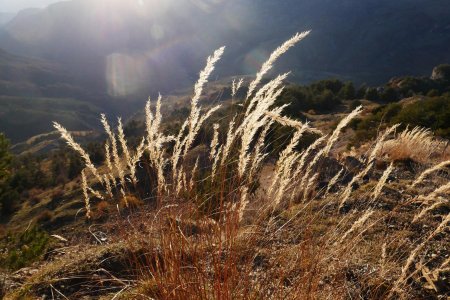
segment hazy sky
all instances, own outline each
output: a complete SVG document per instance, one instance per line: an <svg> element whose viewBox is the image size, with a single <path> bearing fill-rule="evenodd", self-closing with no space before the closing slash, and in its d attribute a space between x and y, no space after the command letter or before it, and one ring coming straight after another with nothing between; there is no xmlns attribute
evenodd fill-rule
<svg viewBox="0 0 450 300"><path fill-rule="evenodd" d="M37 7L39 8L47 6L49 4L61 1L62 0L0 0L0 12L17 12L24 8Z"/></svg>

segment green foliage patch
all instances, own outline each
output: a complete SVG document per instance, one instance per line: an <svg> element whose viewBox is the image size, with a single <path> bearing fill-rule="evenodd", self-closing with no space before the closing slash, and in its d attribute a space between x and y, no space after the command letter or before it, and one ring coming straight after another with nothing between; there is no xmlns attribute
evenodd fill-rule
<svg viewBox="0 0 450 300"><path fill-rule="evenodd" d="M417 100L416 102L405 104L397 103L393 103L375 108L369 116L365 118L354 119L350 125L356 132L353 143L358 144L375 137L381 126L391 125L401 123L403 129L407 126L413 127L417 126L429 128L437 135L447 139L450 138L450 94L447 93L442 96L436 97L427 97L422 100Z"/></svg>
<svg viewBox="0 0 450 300"><path fill-rule="evenodd" d="M16 270L28 266L32 263L40 259L41 256L45 253L48 248L49 242L49 234L35 225L24 232L13 234L9 234L3 239L2 246L6 251L0 257L0 261L2 268L13 270Z"/></svg>
<svg viewBox="0 0 450 300"><path fill-rule="evenodd" d="M287 86L285 90L277 101L277 105L290 104L285 110L286 114L292 117L302 118L301 111L305 112L313 109L315 112L324 113L336 110L343 100L351 100L355 98L355 88L351 82L344 83L336 79L319 81L307 86L294 85L294 84Z"/></svg>
<svg viewBox="0 0 450 300"><path fill-rule="evenodd" d="M10 185L12 178L12 170L11 166L13 157L10 151L10 144L4 135L0 133L0 216L10 214L14 209L15 204L19 197L17 191L13 189Z"/></svg>

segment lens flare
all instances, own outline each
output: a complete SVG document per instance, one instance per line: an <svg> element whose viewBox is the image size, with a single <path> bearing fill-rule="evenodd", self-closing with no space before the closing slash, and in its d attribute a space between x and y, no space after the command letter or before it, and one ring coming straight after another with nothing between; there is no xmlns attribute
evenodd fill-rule
<svg viewBox="0 0 450 300"><path fill-rule="evenodd" d="M261 64L267 60L270 54L267 51L260 48L255 48L245 56L244 61L244 67L243 65L244 70L243 70L245 74L252 74L258 71L261 66Z"/></svg>
<svg viewBox="0 0 450 300"><path fill-rule="evenodd" d="M135 57L123 54L115 53L107 56L106 78L108 86L108 94L115 97L123 97L134 93L138 91L140 84L140 79L145 78L146 72L145 67L145 59L142 57Z"/></svg>

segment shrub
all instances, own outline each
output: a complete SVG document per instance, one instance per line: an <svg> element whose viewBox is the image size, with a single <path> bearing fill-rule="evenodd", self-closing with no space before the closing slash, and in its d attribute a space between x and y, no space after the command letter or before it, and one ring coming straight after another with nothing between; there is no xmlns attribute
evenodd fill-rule
<svg viewBox="0 0 450 300"><path fill-rule="evenodd" d="M450 96L443 95L439 97L427 98L410 103L405 104L393 103L381 106L373 109L370 115L362 119L356 119L351 123L351 127L356 131L355 136L351 142L356 145L360 144L375 137L380 126L392 125L400 123L404 130L407 126L414 127L422 127L431 129L436 135L445 138L450 138Z"/></svg>
<svg viewBox="0 0 450 300"><path fill-rule="evenodd" d="M379 94L376 88L370 87L371 88L367 88L364 96L365 98L365 99L373 101L378 101L380 98Z"/></svg>
<svg viewBox="0 0 450 300"><path fill-rule="evenodd" d="M18 191L11 187L12 174L12 170L11 165L13 157L9 150L10 145L9 142L4 135L0 132L0 216L7 216L11 214L15 209L18 203L19 197Z"/></svg>
<svg viewBox="0 0 450 300"><path fill-rule="evenodd" d="M102 200L96 205L95 218L102 218L106 216L110 213L111 206L110 205L107 201Z"/></svg>
<svg viewBox="0 0 450 300"><path fill-rule="evenodd" d="M436 97L440 95L439 91L437 89L433 89L431 90L426 94L428 98L429 97Z"/></svg>
<svg viewBox="0 0 450 300"><path fill-rule="evenodd" d="M450 138L450 96L442 96L440 97L428 98L402 107L391 119L391 122L407 124L411 126L417 126L429 128L435 132L436 134L445 138Z"/></svg>
<svg viewBox="0 0 450 300"><path fill-rule="evenodd" d="M405 161L410 160L423 163L428 163L435 158L440 158L443 153L447 143L435 139L430 130L417 127L413 129L407 129L397 135L394 139L384 142L378 154L381 157L386 158L391 161Z"/></svg>
<svg viewBox="0 0 450 300"><path fill-rule="evenodd" d="M1 215L6 216L8 216L12 214L18 208L20 197L18 192L6 186L0 190L1 194L0 195L0 211Z"/></svg>
<svg viewBox="0 0 450 300"><path fill-rule="evenodd" d="M441 64L443 65L436 66L433 70L432 75L432 79L435 80L441 80L450 81L450 65L448 64Z"/></svg>
<svg viewBox="0 0 450 300"><path fill-rule="evenodd" d="M396 90L394 88L390 87L386 87L383 91L380 96L380 100L384 102L395 102L399 100L399 97Z"/></svg>
<svg viewBox="0 0 450 300"><path fill-rule="evenodd" d="M356 99L352 101L351 100L350 106L350 110L352 111L363 104L362 103L360 100L356 100Z"/></svg>
<svg viewBox="0 0 450 300"><path fill-rule="evenodd" d="M5 257L0 257L0 262L5 266L13 270L19 269L29 265L33 262L38 260L45 252L48 246L49 240L48 234L37 226L33 226L24 232L19 234L10 234L7 238L7 248L9 251Z"/></svg>
<svg viewBox="0 0 450 300"><path fill-rule="evenodd" d="M8 140L6 138L3 133L0 133L0 183L2 183L8 180L10 176L10 170L12 158L11 152L10 154L9 150L10 144Z"/></svg>
<svg viewBox="0 0 450 300"><path fill-rule="evenodd" d="M119 207L122 209L129 208L134 209L138 208L144 204L142 200L133 195L127 195L123 197L121 197L119 203ZM106 201L103 201L98 204L104 202ZM103 206L104 206L104 204L100 205Z"/></svg>
<svg viewBox="0 0 450 300"><path fill-rule="evenodd" d="M351 100L355 99L356 95L356 92L354 86L352 82L348 82L340 89L339 93L339 97L343 99L350 100Z"/></svg>
<svg viewBox="0 0 450 300"><path fill-rule="evenodd" d="M302 112L313 110L320 113L334 111L344 99L354 99L354 89L352 83L347 83L344 85L340 80L324 80L313 83L308 86L301 86L293 84L289 84L277 100L277 105L290 104L285 110L285 112L288 116L299 119L304 119Z"/></svg>

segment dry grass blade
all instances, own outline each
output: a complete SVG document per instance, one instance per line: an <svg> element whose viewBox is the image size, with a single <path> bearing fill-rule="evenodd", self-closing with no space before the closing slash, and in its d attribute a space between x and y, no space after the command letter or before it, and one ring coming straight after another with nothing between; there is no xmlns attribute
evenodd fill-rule
<svg viewBox="0 0 450 300"><path fill-rule="evenodd" d="M432 201L440 195L450 192L450 182L446 183L447 184L442 185L433 191L433 192L426 196L420 196L419 199L425 201L425 202L430 201Z"/></svg>
<svg viewBox="0 0 450 300"><path fill-rule="evenodd" d="M362 111L362 106L359 106L348 115L339 123L337 127L332 134L329 139L326 146L325 147L324 156L327 156L331 150L334 144L338 139L341 131L350 123L350 121L360 114Z"/></svg>
<svg viewBox="0 0 450 300"><path fill-rule="evenodd" d="M89 220L91 217L90 201L88 193L88 185L84 170L81 172L82 182L82 188L84 197L86 213L86 216Z"/></svg>
<svg viewBox="0 0 450 300"><path fill-rule="evenodd" d="M429 212L435 209L448 203L450 202L443 199L440 199L440 200L436 202L430 206L424 208L424 209L414 216L412 223L413 221L413 223L418 221L419 220Z"/></svg>
<svg viewBox="0 0 450 300"><path fill-rule="evenodd" d="M443 169L450 165L450 160L446 160L448 161L444 161L426 170L422 173L420 175L413 183L410 187L414 187L420 183L428 176L433 173Z"/></svg>
<svg viewBox="0 0 450 300"><path fill-rule="evenodd" d="M428 163L435 156L439 153L442 153L444 148L445 148L447 144L434 138L434 134L428 129L416 127L411 130L408 128L399 134L395 139L389 140L383 143L382 151L379 151L379 155L387 158L392 161L396 161L408 159L423 163Z"/></svg>
<svg viewBox="0 0 450 300"><path fill-rule="evenodd" d="M394 284L388 296L388 299L396 293L402 293L402 287L405 283L407 279L407 274L409 269L417 256L429 241L444 230L450 221L450 214L448 214L442 221L436 229L421 243L412 251L407 259L405 264L402 268L401 274Z"/></svg>
<svg viewBox="0 0 450 300"><path fill-rule="evenodd" d="M356 221L353 223L352 227L343 234L337 243L341 243L353 232L365 224L366 222L374 212L373 210L368 210Z"/></svg>
<svg viewBox="0 0 450 300"><path fill-rule="evenodd" d="M180 129L178 136L175 140L175 144L171 162L172 160L173 179L175 180L181 176L182 178L182 174L177 174L177 170L180 159L186 155L201 127L205 120L209 118L211 114L218 110L220 106L213 107L200 117L200 109L198 105L204 86L208 81L208 79L215 67L215 65L220 59L224 53L225 47L222 47L216 50L212 56L208 57L206 67L201 72L198 80L194 88L194 95L191 100L191 110L188 118ZM185 133L186 128L188 131L185 137Z"/></svg>
<svg viewBox="0 0 450 300"><path fill-rule="evenodd" d="M109 137L111 144L114 167L115 167L121 184L123 189L124 186L125 188L125 175L124 170L122 166L118 152L117 140L114 133L113 133L104 113L101 116L101 122L105 130Z"/></svg>
<svg viewBox="0 0 450 300"><path fill-rule="evenodd" d="M341 199L339 206L339 209L341 209L347 201L349 198L353 190L353 185L359 182L363 177L367 175L367 174L373 166L373 163L368 163L365 168L352 178L352 179L345 189L342 194Z"/></svg>
<svg viewBox="0 0 450 300"><path fill-rule="evenodd" d="M233 99L234 98L239 90L242 86L244 80L243 79L242 77L237 83L235 80L236 79L233 79L232 84L232 91L231 95Z"/></svg>
<svg viewBox="0 0 450 300"><path fill-rule="evenodd" d="M291 119L287 117L281 116L272 112L266 112L266 116L267 115L275 121L282 125L292 127L298 129L302 129L305 125L305 124L299 121ZM319 130L315 128L309 127L308 126L308 131L319 135L323 135L322 131Z"/></svg>
<svg viewBox="0 0 450 300"><path fill-rule="evenodd" d="M84 159L86 166L92 173L97 179L100 183L101 182L103 181L98 172L96 168L92 162L87 152L77 143L75 141L72 136L66 129L56 122L53 123L55 129L60 133L62 138L66 141L69 146L77 152L78 152L80 156Z"/></svg>
<svg viewBox="0 0 450 300"><path fill-rule="evenodd" d="M386 182L394 168L393 163L391 163L388 167L383 173L383 174L379 180L372 195L372 198L374 202L379 196Z"/></svg>
<svg viewBox="0 0 450 300"><path fill-rule="evenodd" d="M382 150L382 148L387 137L395 131L400 125L401 124L396 124L386 130L379 138L377 138L375 146L370 155L368 161L370 162L375 160Z"/></svg>
<svg viewBox="0 0 450 300"><path fill-rule="evenodd" d="M285 192L287 187L292 183L292 179L291 175L294 169L294 165L298 156L297 152L294 152L294 148L298 143L303 134L307 130L308 126L306 125L301 129L296 131L289 144L283 151L280 155L277 163L276 172L273 180L272 185L269 190L269 194L270 193L275 190L272 207L275 209L279 204ZM279 183L276 189L275 188L275 184Z"/></svg>
<svg viewBox="0 0 450 300"><path fill-rule="evenodd" d="M327 186L326 190L324 194L324 198L325 197L329 194L330 189L336 185L334 184L336 184L343 173L344 172L344 168L342 168L329 182Z"/></svg>
<svg viewBox="0 0 450 300"><path fill-rule="evenodd" d="M217 106L206 113L204 117L200 117L200 109L198 105L203 89L215 67L215 65L220 59L224 53L225 47L222 47L215 51L213 55L208 58L206 67L200 73L199 79L195 85L194 90L194 95L191 101L191 112L189 118L188 134L184 147L184 153L186 153L190 148L196 135L197 135L199 129L202 124L213 112L219 108L219 106Z"/></svg>
<svg viewBox="0 0 450 300"><path fill-rule="evenodd" d="M264 76L273 68L273 65L278 58L286 52L292 47L307 36L311 31L306 31L304 32L295 34L294 36L279 47L273 52L269 58L262 66L262 67L256 76L256 79L250 83L249 88L246 99L249 99L258 85L261 81Z"/></svg>

